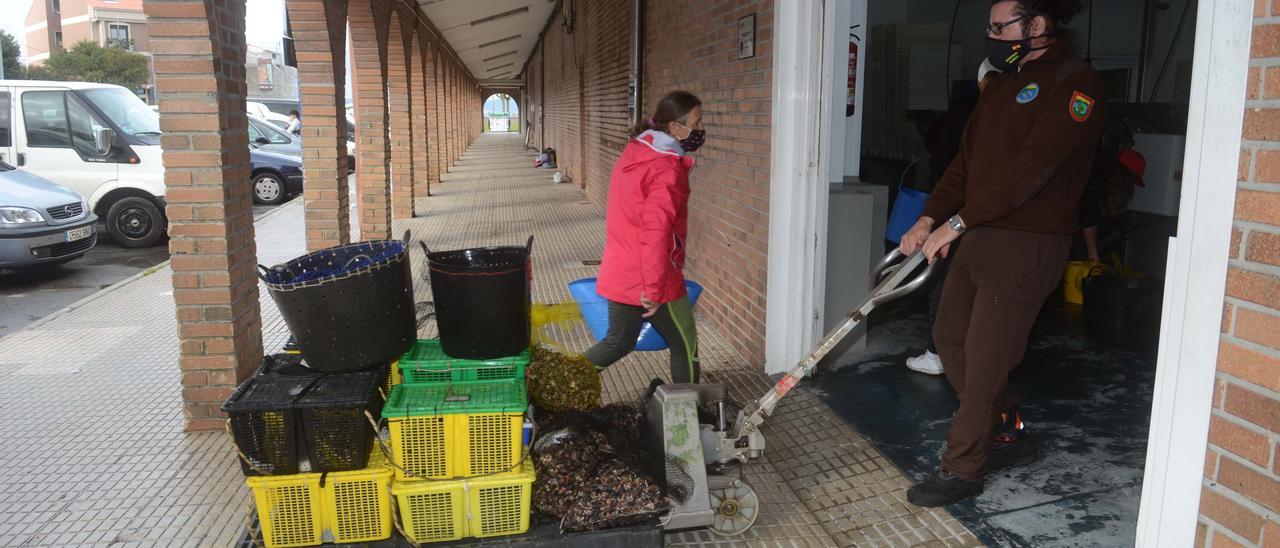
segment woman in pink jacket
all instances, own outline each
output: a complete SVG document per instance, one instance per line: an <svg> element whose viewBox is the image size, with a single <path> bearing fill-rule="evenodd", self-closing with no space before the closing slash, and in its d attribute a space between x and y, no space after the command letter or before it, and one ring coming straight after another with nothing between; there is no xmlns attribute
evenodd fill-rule
<svg viewBox="0 0 1280 548"><path fill-rule="evenodd" d="M694 161L686 155L701 146L706 135L702 127L701 101L693 94L683 91L672 91L661 99L653 116L636 127L629 143L611 173L606 220L606 242L596 291L609 301L609 331L605 338L585 353L598 369L611 365L634 350L643 322L648 320L670 345L672 381L678 383L698 383L699 373L696 327L682 272L686 248L689 190L688 173Z"/></svg>

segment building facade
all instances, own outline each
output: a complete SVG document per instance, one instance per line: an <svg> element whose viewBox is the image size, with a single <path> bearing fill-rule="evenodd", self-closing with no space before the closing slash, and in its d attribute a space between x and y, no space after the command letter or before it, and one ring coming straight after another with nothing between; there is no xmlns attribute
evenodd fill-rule
<svg viewBox="0 0 1280 548"><path fill-rule="evenodd" d="M26 18L27 63L36 65L41 64L53 54L84 40L90 40L101 46L117 47L149 55L149 35L141 0L34 0Z"/></svg>

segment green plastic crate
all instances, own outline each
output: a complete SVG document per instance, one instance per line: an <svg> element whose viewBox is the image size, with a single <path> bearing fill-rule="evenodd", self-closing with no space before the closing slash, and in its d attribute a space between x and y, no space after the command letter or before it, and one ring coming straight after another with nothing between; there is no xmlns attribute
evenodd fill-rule
<svg viewBox="0 0 1280 548"><path fill-rule="evenodd" d="M524 381L525 371L530 361L530 354L527 349L519 355L485 360L472 360L453 358L445 354L438 339L417 341L399 360L399 368L402 374L403 382L409 384L511 380Z"/></svg>
<svg viewBox="0 0 1280 548"><path fill-rule="evenodd" d="M389 420L407 417L466 414L523 413L529 405L523 380L513 381L459 382L447 384L401 384L395 386L382 411L382 417Z"/></svg>

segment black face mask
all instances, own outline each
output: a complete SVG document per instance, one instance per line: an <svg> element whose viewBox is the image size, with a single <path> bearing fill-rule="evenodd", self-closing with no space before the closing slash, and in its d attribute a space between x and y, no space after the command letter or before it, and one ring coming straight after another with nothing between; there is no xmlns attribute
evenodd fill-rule
<svg viewBox="0 0 1280 548"><path fill-rule="evenodd" d="M1042 35L1018 40L1004 40L988 37L985 46L987 58L993 67L1001 72L1009 72L1015 70L1023 59L1032 51L1049 48L1051 44L1035 48L1031 47L1031 40L1047 36Z"/></svg>
<svg viewBox="0 0 1280 548"><path fill-rule="evenodd" d="M680 144L684 151L689 152L695 151L703 145L705 141L705 130L700 129L690 130L690 134L685 138L680 140Z"/></svg>

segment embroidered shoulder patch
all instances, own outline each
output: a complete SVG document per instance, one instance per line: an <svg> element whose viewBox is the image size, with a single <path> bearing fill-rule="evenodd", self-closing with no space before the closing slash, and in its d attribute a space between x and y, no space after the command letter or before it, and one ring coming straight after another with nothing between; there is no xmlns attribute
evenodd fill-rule
<svg viewBox="0 0 1280 548"><path fill-rule="evenodd" d="M1081 92L1075 91L1072 96L1069 107L1070 114L1075 121L1080 122L1086 121L1090 117L1095 102L1093 99Z"/></svg>
<svg viewBox="0 0 1280 548"><path fill-rule="evenodd" d="M1016 102L1020 104L1026 104L1035 100L1038 96L1040 90L1038 83L1032 82L1020 90L1016 97Z"/></svg>

